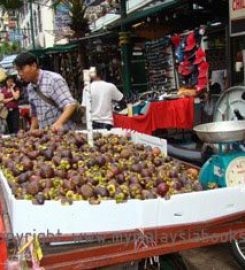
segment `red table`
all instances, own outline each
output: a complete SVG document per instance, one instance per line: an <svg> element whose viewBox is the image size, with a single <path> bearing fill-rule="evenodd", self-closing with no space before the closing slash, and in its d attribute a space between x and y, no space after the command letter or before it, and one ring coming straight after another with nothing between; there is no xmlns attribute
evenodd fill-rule
<svg viewBox="0 0 245 270"><path fill-rule="evenodd" d="M179 128L180 129L192 129L194 120L194 98L183 98L179 99L167 101L151 102L147 114L143 115L136 116L130 117L118 114L114 114L114 126L137 131L143 133L152 135L150 134L157 129Z"/></svg>

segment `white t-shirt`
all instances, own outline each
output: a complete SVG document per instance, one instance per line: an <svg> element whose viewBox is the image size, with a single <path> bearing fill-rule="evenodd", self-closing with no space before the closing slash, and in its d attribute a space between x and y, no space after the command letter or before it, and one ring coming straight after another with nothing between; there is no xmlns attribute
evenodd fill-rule
<svg viewBox="0 0 245 270"><path fill-rule="evenodd" d="M92 107L92 120L96 122L102 123L109 124L113 125L113 101L120 101L123 97L123 95L117 88L114 84L100 80L98 81L94 81L91 85ZM82 106L86 107L86 105L88 101L88 95L86 87L85 87L83 91L83 95Z"/></svg>

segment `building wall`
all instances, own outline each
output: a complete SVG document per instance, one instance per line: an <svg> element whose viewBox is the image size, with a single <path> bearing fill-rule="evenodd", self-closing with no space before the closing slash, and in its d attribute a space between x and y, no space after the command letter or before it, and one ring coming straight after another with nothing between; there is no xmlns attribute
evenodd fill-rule
<svg viewBox="0 0 245 270"><path fill-rule="evenodd" d="M51 0L40 0L38 1L32 1L33 19L33 31L35 43L36 48L40 47L45 48L54 46L54 12L51 6ZM22 47L26 49L33 48L32 43L31 24L30 20L31 16L30 11L30 5L27 0L24 0L24 6L20 12L19 17L19 25L23 32L24 36L22 43Z"/></svg>

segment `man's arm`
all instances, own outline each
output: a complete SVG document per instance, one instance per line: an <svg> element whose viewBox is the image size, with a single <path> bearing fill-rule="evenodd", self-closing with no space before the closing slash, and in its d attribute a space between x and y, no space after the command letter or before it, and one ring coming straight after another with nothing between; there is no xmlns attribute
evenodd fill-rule
<svg viewBox="0 0 245 270"><path fill-rule="evenodd" d="M123 96L123 95L113 83L112 85L112 100L114 101L118 101L122 100Z"/></svg>
<svg viewBox="0 0 245 270"><path fill-rule="evenodd" d="M31 102L30 101L31 113L31 125L30 130L38 129L39 127L39 125L37 115L36 109L35 105Z"/></svg>
<svg viewBox="0 0 245 270"><path fill-rule="evenodd" d="M30 130L34 130L39 128L38 121L38 120L36 116L32 116L31 121L31 125Z"/></svg>
<svg viewBox="0 0 245 270"><path fill-rule="evenodd" d="M63 112L57 120L52 126L52 130L55 131L60 130L58 129L62 129L63 125L70 119L73 114L75 110L77 105L75 104L69 104L71 105L67 105L63 110Z"/></svg>
<svg viewBox="0 0 245 270"><path fill-rule="evenodd" d="M59 108L63 111L59 117L52 126L52 130L57 131L58 129L62 129L63 125L70 120L70 119L76 108L77 104L76 99L75 101L71 94L68 86L65 80L65 79L60 76L60 77L56 79L53 83L53 89L51 97L55 101Z"/></svg>

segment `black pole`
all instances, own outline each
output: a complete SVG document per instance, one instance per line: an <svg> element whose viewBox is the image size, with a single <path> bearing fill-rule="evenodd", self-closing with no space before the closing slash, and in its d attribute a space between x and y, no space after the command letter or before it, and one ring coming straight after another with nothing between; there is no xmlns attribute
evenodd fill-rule
<svg viewBox="0 0 245 270"><path fill-rule="evenodd" d="M128 28L124 23L124 21L127 17L126 2L126 0L121 0L121 33L119 33L119 37L121 48L122 67L123 87L123 91L125 96L129 96L131 92L131 64L130 66L131 53L129 41L130 37L129 35Z"/></svg>
<svg viewBox="0 0 245 270"><path fill-rule="evenodd" d="M35 49L35 39L34 34L33 19L33 11L32 4L32 0L29 0L30 16L30 20L31 36L32 44L32 48Z"/></svg>

